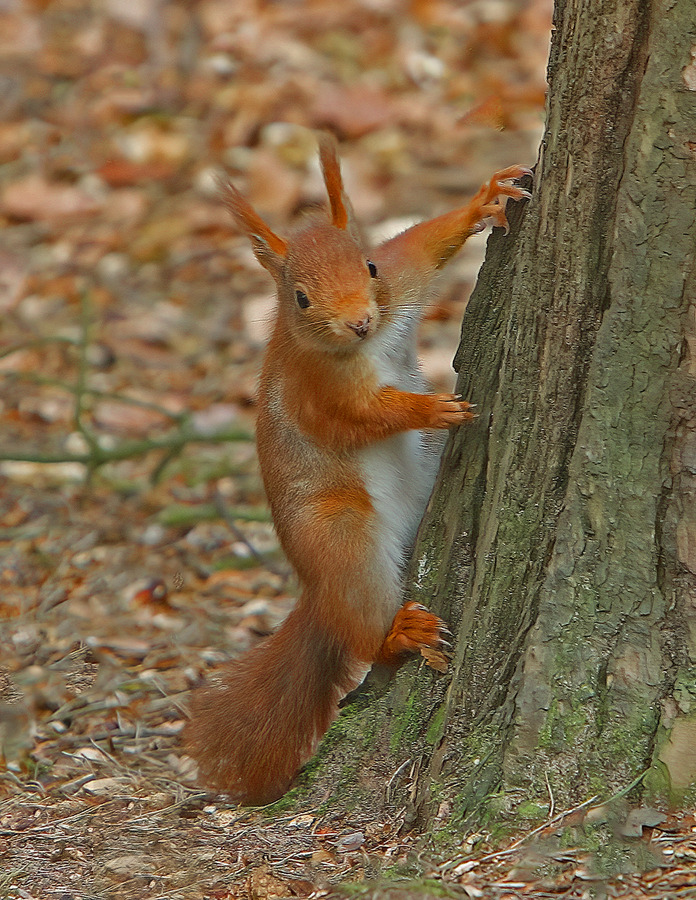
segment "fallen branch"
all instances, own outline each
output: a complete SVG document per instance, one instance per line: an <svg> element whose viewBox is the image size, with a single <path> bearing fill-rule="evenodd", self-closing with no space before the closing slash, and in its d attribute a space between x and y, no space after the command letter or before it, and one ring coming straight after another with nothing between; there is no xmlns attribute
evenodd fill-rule
<svg viewBox="0 0 696 900"><path fill-rule="evenodd" d="M172 434L157 438L126 441L114 448L105 448L97 444L85 453L60 452L56 453L23 452L19 451L0 452L0 461L17 461L43 464L62 463L78 463L93 469L108 463L145 455L150 452L163 450L168 452L179 451L190 443L223 443L237 441L253 442L253 435L244 428L232 428L210 434L188 429L183 429Z"/></svg>

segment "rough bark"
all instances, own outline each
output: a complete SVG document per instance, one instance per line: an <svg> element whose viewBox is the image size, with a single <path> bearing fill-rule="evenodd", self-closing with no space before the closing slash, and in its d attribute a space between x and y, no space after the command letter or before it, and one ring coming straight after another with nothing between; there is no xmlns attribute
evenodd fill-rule
<svg viewBox="0 0 696 900"><path fill-rule="evenodd" d="M463 324L458 390L482 412L477 424L453 435L409 572L412 596L435 608L459 634L451 674L445 680L406 671L382 704L342 725L372 761L379 778L408 760L389 787L397 792L410 775L410 819L430 820L437 810L455 820L483 809L511 814L522 799L540 801L551 787L557 803L610 796L646 772L641 789L681 802L696 786L696 265L696 74L692 0L557 0L550 66L547 126L536 174L535 196L509 237L494 235Z"/></svg>
<svg viewBox="0 0 696 900"><path fill-rule="evenodd" d="M416 596L433 596L453 621L461 608L460 640L452 683L439 715L442 736L428 766L431 780L459 769L461 811L474 807L492 790L509 800L543 796L547 777L557 800L569 801L620 790L649 768L646 785L677 800L696 782L696 478L696 364L694 360L694 249L696 97L692 77L693 8L689 0L633 2L558 3L552 52L547 128L537 173L537 194L515 242L492 249L464 321L457 388L483 411L480 428L454 438L415 559ZM430 786L422 779L421 802L428 797Z"/></svg>

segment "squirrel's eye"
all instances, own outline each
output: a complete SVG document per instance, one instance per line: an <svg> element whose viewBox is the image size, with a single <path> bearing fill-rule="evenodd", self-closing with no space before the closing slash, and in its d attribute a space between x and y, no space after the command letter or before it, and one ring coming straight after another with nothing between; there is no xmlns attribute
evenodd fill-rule
<svg viewBox="0 0 696 900"><path fill-rule="evenodd" d="M376 265L372 262L368 260L367 263L368 269L372 278L378 277L377 276L377 269Z"/></svg>
<svg viewBox="0 0 696 900"><path fill-rule="evenodd" d="M295 294L297 302L301 309L307 309L310 305L310 300L304 292L300 290L296 290Z"/></svg>

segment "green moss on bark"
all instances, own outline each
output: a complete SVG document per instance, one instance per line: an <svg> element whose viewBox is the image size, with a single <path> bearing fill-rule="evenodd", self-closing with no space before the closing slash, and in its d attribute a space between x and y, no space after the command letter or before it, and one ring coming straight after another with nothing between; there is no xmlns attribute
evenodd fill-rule
<svg viewBox="0 0 696 900"><path fill-rule="evenodd" d="M389 773L409 757L420 762L412 822L430 823L442 798L451 806L450 830L470 821L519 823L525 811L544 809L551 786L557 806L570 806L597 792L605 800L649 771L644 784L666 798L692 797L692 782L677 786L681 749L690 746L696 695L696 530L696 275L693 231L696 185L692 144L696 128L696 108L682 73L691 63L692 0L601 0L590 14L578 0L559 3L550 68L549 115L534 200L524 213L513 209L511 235L495 234L463 324L458 390L480 408L477 422L453 434L410 567L410 596L433 607L459 635L450 673L443 682L406 674L373 710L369 742L357 724L346 732Z"/></svg>

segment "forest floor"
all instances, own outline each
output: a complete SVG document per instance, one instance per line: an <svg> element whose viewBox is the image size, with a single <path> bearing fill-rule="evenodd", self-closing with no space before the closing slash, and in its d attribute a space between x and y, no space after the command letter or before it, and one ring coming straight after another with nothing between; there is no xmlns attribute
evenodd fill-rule
<svg viewBox="0 0 696 900"><path fill-rule="evenodd" d="M272 305L271 286L219 203L216 174L227 172L278 230L323 199L313 132L327 127L340 137L345 179L358 215L375 238L463 202L497 167L534 162L542 129L550 0L469 2L370 0L267 2L247 0L102 0L5 0L0 3L0 754L0 898L269 898L328 894L339 884L387 876L394 892L409 874L429 878L430 889L470 897L695 897L696 832L693 816L638 820L633 836L655 865L606 879L574 847L550 850L547 838L590 813L579 809L495 847L484 834L463 835L460 856L443 861L423 837L401 831L398 811L387 821L337 817L327 804L282 817L241 809L200 790L180 742L189 692L209 670L261 640L291 609L295 586L276 542L261 486L253 443L255 385ZM451 358L486 240L473 239L447 273L423 327L421 353L430 379L443 390L452 387Z"/></svg>

